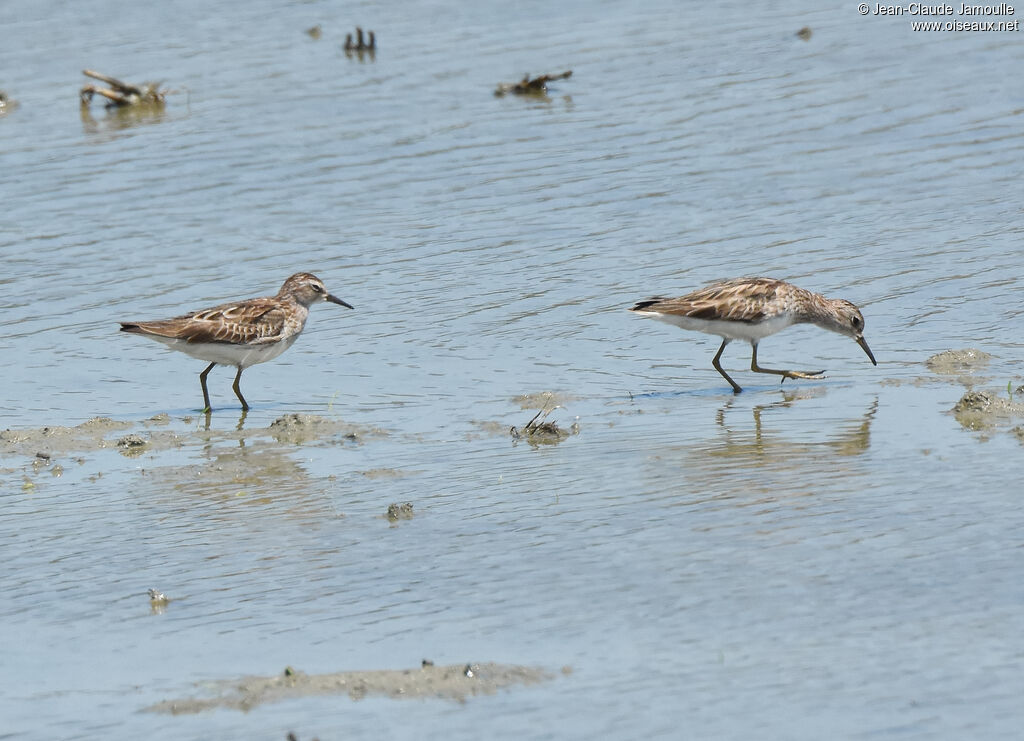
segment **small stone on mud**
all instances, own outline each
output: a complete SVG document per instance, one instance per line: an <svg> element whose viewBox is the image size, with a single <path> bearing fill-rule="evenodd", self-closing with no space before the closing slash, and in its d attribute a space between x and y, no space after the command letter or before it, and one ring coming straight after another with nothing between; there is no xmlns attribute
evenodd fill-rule
<svg viewBox="0 0 1024 741"><path fill-rule="evenodd" d="M969 391L963 395L953 408L954 413L975 412L983 412L989 409L993 402L993 397L985 391Z"/></svg>
<svg viewBox="0 0 1024 741"><path fill-rule="evenodd" d="M393 522L400 520L406 520L411 519L414 515L412 502L406 502L401 504L395 503L389 504L386 514L387 519Z"/></svg>
<svg viewBox="0 0 1024 741"><path fill-rule="evenodd" d="M122 448L133 448L143 446L147 444L147 440L136 434L129 434L118 439L116 443L117 447Z"/></svg>
<svg viewBox="0 0 1024 741"><path fill-rule="evenodd" d="M118 439L116 443L119 452L123 455L130 458L138 457L144 454L149 448L149 442L144 438L136 434L129 434Z"/></svg>

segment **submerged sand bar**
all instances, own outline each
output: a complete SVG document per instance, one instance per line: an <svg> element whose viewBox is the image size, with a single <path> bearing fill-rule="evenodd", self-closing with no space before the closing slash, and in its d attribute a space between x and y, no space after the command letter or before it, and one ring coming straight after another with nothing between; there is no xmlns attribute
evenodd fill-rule
<svg viewBox="0 0 1024 741"><path fill-rule="evenodd" d="M288 669L277 677L248 677L214 683L211 688L213 696L166 700L146 708L146 712L174 714L193 714L215 709L226 708L246 711L259 705L295 698L344 694L355 700L371 695L400 699L417 698L433 698L463 702L470 696L495 694L500 689L517 685L530 685L552 679L552 675L541 668L491 663L435 666L426 661L422 667L408 670L384 670L352 671L314 675Z"/></svg>

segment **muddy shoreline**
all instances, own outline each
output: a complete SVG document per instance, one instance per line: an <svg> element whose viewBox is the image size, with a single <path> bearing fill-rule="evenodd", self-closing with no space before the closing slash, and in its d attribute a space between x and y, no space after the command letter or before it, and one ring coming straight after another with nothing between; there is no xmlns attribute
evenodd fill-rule
<svg viewBox="0 0 1024 741"><path fill-rule="evenodd" d="M332 695L347 695L353 700L374 696L402 699L430 698L462 702L473 696L490 695L509 687L531 685L551 680L555 676L542 668L492 663L477 663L436 666L426 660L416 669L351 671L313 675L287 668L280 675L273 677L246 677L213 683L210 696L187 697L159 702L143 710L147 712L176 715L193 714L222 708L248 711L260 705L296 698Z"/></svg>
<svg viewBox="0 0 1024 741"><path fill-rule="evenodd" d="M37 456L41 454L52 457L114 448L131 457L146 452L155 452L175 448L195 441L273 439L280 443L300 445L312 442L331 443L359 443L373 437L381 437L387 434L384 430L313 415L291 413L277 418L268 427L237 429L233 431L202 429L176 431L157 429L171 425L172 420L168 415L162 414L137 423L97 417L73 427L55 425L33 428L0 430L0 453L7 455ZM196 418L186 417L180 421L191 425Z"/></svg>
<svg viewBox="0 0 1024 741"><path fill-rule="evenodd" d="M987 435L993 432L1008 431L1024 443L1024 386L1015 387L1011 381L1003 388L975 388L988 383L990 379L975 375L987 368L993 358L991 354L975 348L948 350L929 357L924 364L935 374L949 378L967 387L966 391L948 412L966 429Z"/></svg>

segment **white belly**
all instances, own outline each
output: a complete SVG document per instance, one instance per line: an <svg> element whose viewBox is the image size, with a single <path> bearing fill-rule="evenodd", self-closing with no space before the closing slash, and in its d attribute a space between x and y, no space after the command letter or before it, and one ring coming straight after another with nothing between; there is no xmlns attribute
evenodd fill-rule
<svg viewBox="0 0 1024 741"><path fill-rule="evenodd" d="M199 343L153 335L143 335L164 344L170 348L184 353L198 359L223 365L233 366L244 369L256 364L266 362L279 356L289 348L297 338L297 334L275 343L253 345L222 343Z"/></svg>
<svg viewBox="0 0 1024 741"><path fill-rule="evenodd" d="M683 329L717 335L725 339L755 342L780 331L794 323L791 316L784 314L760 322L752 323L729 321L700 319L676 315L647 312L636 312L655 319L678 326Z"/></svg>

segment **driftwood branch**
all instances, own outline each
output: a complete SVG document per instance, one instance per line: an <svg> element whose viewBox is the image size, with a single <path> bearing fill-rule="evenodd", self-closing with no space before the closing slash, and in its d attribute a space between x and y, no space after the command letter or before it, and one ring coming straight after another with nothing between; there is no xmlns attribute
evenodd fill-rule
<svg viewBox="0 0 1024 741"><path fill-rule="evenodd" d="M347 34L344 49L347 55L353 52L361 53L366 52L373 54L376 50L376 43L374 31L368 31L368 37L364 37L364 33L362 28L356 26L356 38L354 42L351 34Z"/></svg>
<svg viewBox="0 0 1024 741"><path fill-rule="evenodd" d="M112 77L107 76L92 70L86 69L82 73L89 77L96 79L109 85L124 95L130 95L132 94L141 96L143 92L140 88Z"/></svg>
<svg viewBox="0 0 1024 741"><path fill-rule="evenodd" d="M144 83L140 85L134 85L89 69L85 69L82 74L107 84L109 88L92 85L83 86L80 92L80 100L83 105L89 105L94 95L100 95L109 101L108 106L129 106L143 103L163 105L167 92L161 89L161 83Z"/></svg>
<svg viewBox="0 0 1024 741"><path fill-rule="evenodd" d="M551 75L541 75L531 79L527 74L520 82L514 83L500 83L495 92L496 95L501 96L506 94L531 95L544 95L547 91L547 83L558 80L569 78L572 74L572 70L568 70L562 73Z"/></svg>

